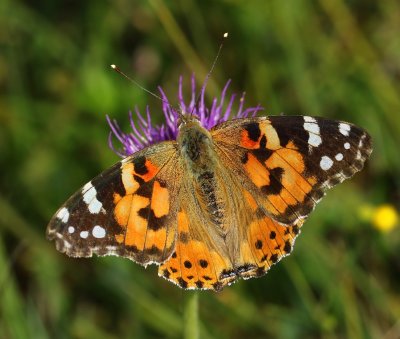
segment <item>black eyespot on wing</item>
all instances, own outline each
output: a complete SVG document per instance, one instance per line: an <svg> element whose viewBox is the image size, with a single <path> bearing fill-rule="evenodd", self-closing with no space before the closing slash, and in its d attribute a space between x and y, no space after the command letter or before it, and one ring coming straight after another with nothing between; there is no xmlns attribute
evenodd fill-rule
<svg viewBox="0 0 400 339"><path fill-rule="evenodd" d="M255 142L257 142L261 135L261 131L258 123L250 123L243 127L248 133L248 135L249 139Z"/></svg>
<svg viewBox="0 0 400 339"><path fill-rule="evenodd" d="M144 156L140 156L133 160L134 170L138 175L144 175L149 172L145 164L146 162L146 157Z"/></svg>

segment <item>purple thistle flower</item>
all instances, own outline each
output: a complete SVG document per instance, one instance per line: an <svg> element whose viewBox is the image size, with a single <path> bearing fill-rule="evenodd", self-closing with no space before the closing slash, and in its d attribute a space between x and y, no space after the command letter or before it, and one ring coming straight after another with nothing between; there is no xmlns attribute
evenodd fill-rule
<svg viewBox="0 0 400 339"><path fill-rule="evenodd" d="M111 120L107 115L107 120L111 130L109 138L109 147L119 156L123 158L129 156L138 151L146 147L159 142L169 140L175 140L178 134L178 123L179 114L170 104L165 92L159 87L163 103L162 107L165 118L165 123L158 126L153 126L151 122L151 117L149 107L146 107L146 115L143 116L136 106L135 113L137 118L135 123L131 110L129 116L132 131L128 134L123 132L115 119ZM239 118L254 117L258 111L263 110L261 106L243 109L245 94L244 92L240 98L239 107L236 114L232 114L232 108L236 95L232 94L226 108L224 108L224 101L226 96L226 92L230 84L229 79L222 91L220 99L214 98L210 108L206 107L204 99L205 95L205 86L201 89L199 102L197 102L195 79L193 74L191 81L191 86L192 90L191 99L188 105L184 102L182 91L182 76L179 80L178 100L180 108L184 114L192 114L198 118L202 126L208 130L220 123L227 121L230 117L235 118ZM116 149L113 144L113 133L122 145L122 149Z"/></svg>

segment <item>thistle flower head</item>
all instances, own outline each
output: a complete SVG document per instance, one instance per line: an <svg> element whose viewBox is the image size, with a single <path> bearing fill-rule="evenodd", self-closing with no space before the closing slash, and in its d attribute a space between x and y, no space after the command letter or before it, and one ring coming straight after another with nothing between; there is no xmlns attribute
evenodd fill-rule
<svg viewBox="0 0 400 339"><path fill-rule="evenodd" d="M165 123L158 125L152 125L149 107L146 107L146 114L141 114L136 106L135 111L135 116L129 111L129 118L131 127L131 131L128 133L123 132L115 119L111 120L107 115L107 120L111 130L109 138L109 146L115 153L121 157L126 157L146 147L159 142L169 140L175 140L178 134L178 124L179 114L177 110L171 105L164 91L159 87L160 92L163 104L162 107L165 119ZM224 104L226 97L226 93L230 83L230 79L226 84L223 89L219 98L214 98L210 107L206 106L205 101L205 86L201 89L199 100L197 100L195 79L192 75L191 84L191 99L187 105L183 97L183 87L182 76L179 80L178 99L180 109L185 114L191 114L195 116L199 119L201 125L208 130L220 123L226 121L230 118L237 118L254 117L258 111L263 110L260 106L244 109L244 101L245 93L243 93L239 100L239 106L237 112L233 112L232 108L236 95L232 94L226 106ZM122 145L122 147L118 149L113 145L113 134Z"/></svg>

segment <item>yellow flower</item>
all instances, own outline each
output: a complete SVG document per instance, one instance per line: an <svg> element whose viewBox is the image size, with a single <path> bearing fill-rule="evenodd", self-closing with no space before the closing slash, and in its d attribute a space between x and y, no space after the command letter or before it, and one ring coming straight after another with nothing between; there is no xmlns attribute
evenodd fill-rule
<svg viewBox="0 0 400 339"><path fill-rule="evenodd" d="M398 213L396 210L392 205L388 204L383 204L375 209L372 215L372 222L374 226L374 227L383 232L388 232L394 228L398 223L399 217Z"/></svg>

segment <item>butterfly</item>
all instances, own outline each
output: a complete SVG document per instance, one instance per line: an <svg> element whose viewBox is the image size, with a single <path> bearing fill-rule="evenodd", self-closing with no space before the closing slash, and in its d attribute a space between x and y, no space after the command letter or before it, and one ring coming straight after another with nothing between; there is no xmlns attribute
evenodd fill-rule
<svg viewBox="0 0 400 339"><path fill-rule="evenodd" d="M328 189L352 176L361 169L372 151L371 139L366 131L350 123L309 116L274 116L237 119L218 124L210 130L203 128L196 116L185 114L178 123L179 132L176 140L160 142L135 153L119 162L93 179L76 192L54 215L47 228L47 237L55 242L57 249L72 257L84 257L114 255L128 258L144 266L156 263L159 275L185 289L209 289L218 291L241 278L246 279L263 276L272 265L291 253L295 241L305 220Z"/></svg>

